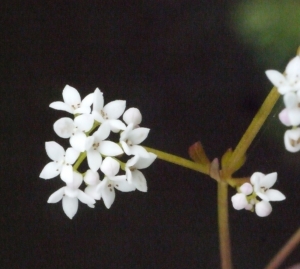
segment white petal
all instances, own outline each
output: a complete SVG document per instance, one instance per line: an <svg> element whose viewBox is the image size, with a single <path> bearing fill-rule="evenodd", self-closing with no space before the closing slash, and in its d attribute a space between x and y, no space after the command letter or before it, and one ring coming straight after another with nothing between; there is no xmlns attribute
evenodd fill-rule
<svg viewBox="0 0 300 269"><path fill-rule="evenodd" d="M136 164L140 158L138 155L135 155L135 156L128 160L126 164L126 167L135 167Z"/></svg>
<svg viewBox="0 0 300 269"><path fill-rule="evenodd" d="M95 185L101 182L100 181L99 173L91 170L90 169L86 171L84 178L85 183L89 185Z"/></svg>
<svg viewBox="0 0 300 269"><path fill-rule="evenodd" d="M113 176L109 177L109 180L116 182L119 182L126 181L126 175L120 175L116 176Z"/></svg>
<svg viewBox="0 0 300 269"><path fill-rule="evenodd" d="M257 185L265 175L263 173L259 172L255 172L255 174L254 172L250 178L250 181L252 185Z"/></svg>
<svg viewBox="0 0 300 269"><path fill-rule="evenodd" d="M269 201L269 197L263 192L260 191L256 193L258 197L265 201Z"/></svg>
<svg viewBox="0 0 300 269"><path fill-rule="evenodd" d="M240 190L243 194L248 195L249 195L253 192L253 188L251 184L247 182L248 183L243 183L245 184L241 185Z"/></svg>
<svg viewBox="0 0 300 269"><path fill-rule="evenodd" d="M87 151L91 150L94 143L94 139L95 140L93 135L91 136L86 137L85 144L85 150Z"/></svg>
<svg viewBox="0 0 300 269"><path fill-rule="evenodd" d="M288 109L287 111L290 124L290 125L295 126L299 125L300 123L300 108L296 107L297 108Z"/></svg>
<svg viewBox="0 0 300 269"><path fill-rule="evenodd" d="M62 165L59 164L55 162L49 162L43 169L40 174L39 177L45 179L50 179L55 177L59 175L61 171Z"/></svg>
<svg viewBox="0 0 300 269"><path fill-rule="evenodd" d="M145 178L143 174L138 170L134 170L133 172L132 170L132 183L139 191L143 192L147 192L147 183Z"/></svg>
<svg viewBox="0 0 300 269"><path fill-rule="evenodd" d="M78 189L74 189L69 187L66 187L65 191L65 195L69 197L73 198L78 196L78 191L79 191Z"/></svg>
<svg viewBox="0 0 300 269"><path fill-rule="evenodd" d="M75 134L75 135L70 138L70 143L73 148L81 152L83 152L85 151L86 143L86 136L83 132L79 132Z"/></svg>
<svg viewBox="0 0 300 269"><path fill-rule="evenodd" d="M275 86L278 88L286 84L286 78L279 72L275 70L268 70L265 72L268 78L273 84Z"/></svg>
<svg viewBox="0 0 300 269"><path fill-rule="evenodd" d="M110 102L104 106L103 110L107 115L109 119L118 119L123 113L126 107L126 101L121 100L118 100Z"/></svg>
<svg viewBox="0 0 300 269"><path fill-rule="evenodd" d="M89 166L91 170L96 171L100 168L102 162L102 158L101 154L98 151L94 150L91 150L87 151L87 161Z"/></svg>
<svg viewBox="0 0 300 269"><path fill-rule="evenodd" d="M132 171L128 168L127 167L125 168L127 181L131 184L132 184Z"/></svg>
<svg viewBox="0 0 300 269"><path fill-rule="evenodd" d="M123 117L124 122L128 125L131 123L133 123L134 126L136 126L140 124L142 120L142 116L139 110L140 109L134 108L130 108L124 112Z"/></svg>
<svg viewBox="0 0 300 269"><path fill-rule="evenodd" d="M96 200L100 200L101 198L101 192L99 191L97 191L96 185L92 186L87 186L84 191L87 195Z"/></svg>
<svg viewBox="0 0 300 269"><path fill-rule="evenodd" d="M143 169L148 167L153 163L157 156L158 155L156 155L152 153L148 153L148 157L147 158L139 157L138 161L137 162L134 166L135 168L139 169Z"/></svg>
<svg viewBox="0 0 300 269"><path fill-rule="evenodd" d="M266 191L266 195L268 196L270 202L271 201L281 201L286 199L285 195L279 191L278 190L270 189Z"/></svg>
<svg viewBox="0 0 300 269"><path fill-rule="evenodd" d="M78 200L75 196L75 198L67 197L69 196L64 196L62 201L63 209L66 215L71 219L72 219L77 212L78 208Z"/></svg>
<svg viewBox="0 0 300 269"><path fill-rule="evenodd" d="M102 123L98 129L93 135L97 141L98 142L105 140L109 135L110 133L110 128L109 123L108 125L105 121L104 123Z"/></svg>
<svg viewBox="0 0 300 269"><path fill-rule="evenodd" d="M138 155L143 158L149 158L149 154L142 146L138 145L134 145L130 147L130 151L131 155Z"/></svg>
<svg viewBox="0 0 300 269"><path fill-rule="evenodd" d="M74 114L90 114L91 110L91 108L89 107L80 107L74 110Z"/></svg>
<svg viewBox="0 0 300 269"><path fill-rule="evenodd" d="M59 137L64 138L70 138L73 132L75 127L74 123L72 119L67 117L65 117L56 121L53 126L55 132Z"/></svg>
<svg viewBox="0 0 300 269"><path fill-rule="evenodd" d="M272 187L275 183L277 179L277 172L272 172L274 173L270 173L266 175L260 180L260 186L265 188L268 189Z"/></svg>
<svg viewBox="0 0 300 269"><path fill-rule="evenodd" d="M239 210L244 209L248 204L245 194L241 193L238 193L234 195L231 198L232 204L234 209Z"/></svg>
<svg viewBox="0 0 300 269"><path fill-rule="evenodd" d="M127 140L130 133L133 129L134 127L135 126L131 123L132 124L129 124L126 128L120 135L120 141L125 141Z"/></svg>
<svg viewBox="0 0 300 269"><path fill-rule="evenodd" d="M75 149L70 147L70 149L69 147L66 151L65 160L65 162L69 164L74 164L75 162L78 158L80 154L80 152Z"/></svg>
<svg viewBox="0 0 300 269"><path fill-rule="evenodd" d="M116 133L117 132L121 131L119 130L124 130L126 129L126 125L120 120L112 119L110 119L106 121L109 125L111 130Z"/></svg>
<svg viewBox="0 0 300 269"><path fill-rule="evenodd" d="M288 77L289 76L294 76L292 77L299 75L300 73L300 57L298 56L295 57L290 61L286 67L285 71Z"/></svg>
<svg viewBox="0 0 300 269"><path fill-rule="evenodd" d="M56 203L61 200L64 194L65 187L63 187L61 188L52 194L48 199L47 203Z"/></svg>
<svg viewBox="0 0 300 269"><path fill-rule="evenodd" d="M57 102L53 102L48 106L54 109L59 110L65 111L69 113L73 114L74 110L71 106L65 103L60 101L55 101Z"/></svg>
<svg viewBox="0 0 300 269"><path fill-rule="evenodd" d="M105 121L101 114L99 112L94 110L91 115L93 116L94 120L96 120L96 121L101 123Z"/></svg>
<svg viewBox="0 0 300 269"><path fill-rule="evenodd" d="M46 142L45 144L46 152L49 158L54 161L60 161L64 158L65 152L65 151L62 146L61 146L57 143L54 141L50 141L52 142Z"/></svg>
<svg viewBox="0 0 300 269"><path fill-rule="evenodd" d="M95 200L82 191L80 189L78 193L78 198L82 203L89 204L95 204Z"/></svg>
<svg viewBox="0 0 300 269"><path fill-rule="evenodd" d="M95 111L100 112L102 110L104 103L103 93L101 92L99 88L96 88L96 90L94 92L93 111L94 109Z"/></svg>
<svg viewBox="0 0 300 269"><path fill-rule="evenodd" d="M81 174L77 172L73 171L73 180L71 184L69 185L72 186L74 188L78 189L82 183L83 182L83 178L82 174Z"/></svg>
<svg viewBox="0 0 300 269"><path fill-rule="evenodd" d="M74 88L68 85L67 84L63 90L63 99L66 104L73 105L80 105L81 102L81 98L79 92Z"/></svg>
<svg viewBox="0 0 300 269"><path fill-rule="evenodd" d="M261 217L265 217L269 215L272 211L272 208L270 203L266 201L262 201L258 202L255 206L255 211L257 215Z"/></svg>
<svg viewBox="0 0 300 269"><path fill-rule="evenodd" d="M131 149L127 144L125 141L120 141L120 143L123 149L127 156L128 154L128 156L131 155L132 155L131 150Z"/></svg>
<svg viewBox="0 0 300 269"><path fill-rule="evenodd" d="M284 124L286 126L291 126L291 123L289 117L288 109L286 108L284 109L280 112L278 116L282 124Z"/></svg>
<svg viewBox="0 0 300 269"><path fill-rule="evenodd" d="M93 104L94 98L94 93L91 93L89 94L83 99L81 103L81 107L89 107Z"/></svg>
<svg viewBox="0 0 300 269"><path fill-rule="evenodd" d="M99 146L98 149L100 153L106 156L117 156L122 154L123 152L122 148L117 144L113 142L109 141L102 141Z"/></svg>
<svg viewBox="0 0 300 269"><path fill-rule="evenodd" d="M147 137L149 133L150 129L148 128L136 128L129 133L128 138L134 145L139 144L144 141Z"/></svg>
<svg viewBox="0 0 300 269"><path fill-rule="evenodd" d="M73 180L73 170L71 165L63 165L60 176L63 181L68 184L69 182L70 184Z"/></svg>
<svg viewBox="0 0 300 269"><path fill-rule="evenodd" d="M74 120L75 125L77 126L79 130L86 132L90 131L93 126L94 120L92 116L93 115L88 114L85 114L77 116Z"/></svg>
<svg viewBox="0 0 300 269"><path fill-rule="evenodd" d="M134 185L132 184L130 184L126 181L119 181L121 182L117 182L114 184L115 188L119 190L119 191L126 192L134 191L136 189Z"/></svg>
<svg viewBox="0 0 300 269"><path fill-rule="evenodd" d="M286 108L290 108L297 107L298 103L298 98L295 92L288 92L290 93L286 93L283 97L284 103L286 107Z"/></svg>
<svg viewBox="0 0 300 269"><path fill-rule="evenodd" d="M104 188L101 189L102 197L103 200L105 205L108 209L110 208L115 199L115 191L113 186L108 180Z"/></svg>
<svg viewBox="0 0 300 269"><path fill-rule="evenodd" d="M284 143L287 150L291 152L296 152L300 150L300 128L295 128L297 129L288 130L285 132L284 137Z"/></svg>
<svg viewBox="0 0 300 269"><path fill-rule="evenodd" d="M103 173L108 176L114 176L118 173L120 168L120 164L117 161L110 157L106 157L103 161L100 168Z"/></svg>

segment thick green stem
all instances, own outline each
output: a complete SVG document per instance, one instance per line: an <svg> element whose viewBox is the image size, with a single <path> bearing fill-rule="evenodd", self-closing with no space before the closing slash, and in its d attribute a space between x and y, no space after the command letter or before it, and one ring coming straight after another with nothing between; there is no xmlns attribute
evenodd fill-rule
<svg viewBox="0 0 300 269"><path fill-rule="evenodd" d="M266 269L274 269L279 268L279 267L288 256L296 247L300 242L300 228L298 228L298 229L287 242L281 249L274 257L270 262L265 268Z"/></svg>
<svg viewBox="0 0 300 269"><path fill-rule="evenodd" d="M221 181L219 182L218 183L218 216L219 234L220 248L221 264L221 268L224 269L231 269L232 267L231 254L231 249L230 236L229 229L228 206L228 185L225 181Z"/></svg>
<svg viewBox="0 0 300 269"><path fill-rule="evenodd" d="M186 159L167 153L154 149L147 147L144 146L145 149L149 152L151 152L157 155L158 158L165 161L185 167L202 173L205 174L209 175L209 166L205 166Z"/></svg>
<svg viewBox="0 0 300 269"><path fill-rule="evenodd" d="M239 142L228 162L227 167L223 167L224 174L225 178L231 176L233 172L234 167L239 160L245 155L247 150L256 136L259 131L276 103L280 95L279 94L276 87L273 87L269 94L260 108L246 131Z"/></svg>

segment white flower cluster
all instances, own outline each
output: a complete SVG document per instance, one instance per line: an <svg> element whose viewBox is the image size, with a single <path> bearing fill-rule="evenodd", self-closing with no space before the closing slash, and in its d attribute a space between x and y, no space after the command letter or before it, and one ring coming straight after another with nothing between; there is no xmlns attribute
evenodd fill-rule
<svg viewBox="0 0 300 269"><path fill-rule="evenodd" d="M143 117L137 108L130 108L125 111L127 101L117 100L104 105L103 93L97 88L94 92L88 95L82 100L77 90L67 84L62 93L64 102L58 101L50 104L51 108L68 112L74 115L74 120L65 116L54 123L54 131L60 138L68 138L71 146L66 150L54 141L46 142L46 151L51 161L42 170L40 177L44 179L50 179L59 175L66 185L55 192L49 197L48 203L56 203L62 199L64 213L71 219L78 211L78 200L93 208L96 201L102 198L106 207L110 208L115 199L115 189L125 192L137 190L147 192L147 182L142 172L138 170L146 168L151 165L157 156L147 151L139 144L145 140L150 130L139 126ZM121 168L126 172L122 175L118 175L121 161L116 158L124 154L131 156ZM78 166L86 156L89 169L82 174L77 171ZM119 143L112 142L107 139L111 132L120 133ZM79 188L84 181L86 185L84 191ZM100 170L103 174L104 180L100 180ZM123 113L123 122L119 119Z"/></svg>
<svg viewBox="0 0 300 269"><path fill-rule="evenodd" d="M250 179L250 183L245 183L239 188L239 192L233 196L231 198L233 206L236 210L244 209L253 211L255 206L255 211L257 215L261 217L265 217L269 215L272 211L272 207L269 201L280 201L285 199L285 196L279 191L274 189L270 189L275 183L277 179L277 173L275 172L265 175L260 172L255 172Z"/></svg>
<svg viewBox="0 0 300 269"><path fill-rule="evenodd" d="M300 123L300 56L297 56L291 60L286 67L284 74L282 74L275 70L267 70L266 74L269 79L278 90L278 91L283 97L285 108L280 112L279 117L280 121L285 125L294 127L291 129L286 131L284 137L284 141L286 149L291 152L296 152L300 150L300 128L298 127Z"/></svg>

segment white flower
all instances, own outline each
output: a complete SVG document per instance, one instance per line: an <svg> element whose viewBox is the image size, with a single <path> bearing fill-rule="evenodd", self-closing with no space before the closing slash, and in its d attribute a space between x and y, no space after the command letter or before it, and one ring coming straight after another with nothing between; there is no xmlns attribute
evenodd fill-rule
<svg viewBox="0 0 300 269"><path fill-rule="evenodd" d="M124 112L123 117L124 122L128 125L132 123L135 126L133 127L138 127L142 120L142 116L139 110L140 109L134 108L130 108Z"/></svg>
<svg viewBox="0 0 300 269"><path fill-rule="evenodd" d="M118 162L110 157L106 157L103 161L101 166L101 170L105 175L105 177L101 183L97 185L97 192L98 190L101 194L101 198L102 197L105 205L108 209L110 208L115 199L115 188L123 192L125 192L134 191L135 189L134 185L130 184L126 181L126 177L125 175L121 175L117 176L116 175L119 171L120 165Z"/></svg>
<svg viewBox="0 0 300 269"><path fill-rule="evenodd" d="M59 101L53 102L49 105L52 108L58 110L62 110L68 112L72 114L89 114L91 111L91 107L94 98L92 93L88 95L81 101L81 99L80 95L76 89L68 85L67 84L63 90L63 98L64 102Z"/></svg>
<svg viewBox="0 0 300 269"><path fill-rule="evenodd" d="M300 107L298 106L299 102L299 98L300 90L297 94L293 92L290 92L284 95L284 101L286 108L281 111L279 115L279 118L282 123L287 126L296 126L300 124Z"/></svg>
<svg viewBox="0 0 300 269"><path fill-rule="evenodd" d="M147 192L147 183L145 178L142 172L141 172L137 169L143 169L148 167L153 163L157 156L153 153L149 153L149 157L147 158L141 158L140 156L136 155L132 158L127 161L125 168L127 180L129 183L134 185L138 190L143 192Z"/></svg>
<svg viewBox="0 0 300 269"><path fill-rule="evenodd" d="M285 73L284 75L279 72L275 70L268 70L267 69L266 74L269 79L273 84L273 85L277 87L279 93L281 94L285 94L292 91L296 91L300 90L300 57L298 56L297 56L291 60L288 64L286 68Z"/></svg>
<svg viewBox="0 0 300 269"><path fill-rule="evenodd" d="M107 156L117 156L122 154L123 152L122 148L117 144L113 142L104 140L108 137L110 132L110 128L108 124L104 122L99 128L92 136L87 137L85 147L85 149L87 153L87 161L89 166L93 171L97 171L100 167L102 162L102 158L101 154Z"/></svg>
<svg viewBox="0 0 300 269"><path fill-rule="evenodd" d="M124 152L128 155L139 155L140 157L147 158L149 157L149 154L142 146L138 145L146 139L150 130L151 129L145 128L138 128L134 129L134 124L132 123L131 122L121 134L120 137L120 142L123 148Z"/></svg>
<svg viewBox="0 0 300 269"><path fill-rule="evenodd" d="M88 185L85 189L84 192L89 196L96 200L100 200L101 198L101 193L98 191L97 190L98 185L101 183L99 175L99 173L91 170L87 170L85 174L84 179L85 183ZM92 204L88 204L88 206L93 208L95 206Z"/></svg>
<svg viewBox="0 0 300 269"><path fill-rule="evenodd" d="M104 122L108 123L110 127L113 132L119 132L120 130L124 130L126 126L125 125L122 121L117 119L123 114L126 106L126 101L120 100L113 101L109 103L104 106L104 101L103 94L97 87L94 93L94 98L93 109L92 114L95 120L101 123L105 123Z"/></svg>
<svg viewBox="0 0 300 269"><path fill-rule="evenodd" d="M45 166L39 176L44 179L48 179L53 178L60 174L62 180L67 183L72 181L73 173L72 165L77 159L80 153L73 148L69 148L65 151L62 146L53 141L50 142L45 142L45 146L47 154L52 161Z"/></svg>
<svg viewBox="0 0 300 269"><path fill-rule="evenodd" d="M72 147L81 152L85 151L86 136L84 132L86 132L90 131L93 126L94 118L89 114L78 115L73 121L71 118L65 117L60 119L55 122L53 127L55 132L59 137L66 138L70 138L70 143Z"/></svg>
<svg viewBox="0 0 300 269"><path fill-rule="evenodd" d="M74 172L73 173L73 181L69 183L67 183L67 186L61 188L55 192L49 197L48 202L49 203L56 203L62 199L62 201L63 209L66 215L71 219L72 219L77 212L78 208L78 198L82 203L89 204L94 204L95 200L82 191L83 190L78 189L82 182L82 175L78 173Z"/></svg>
<svg viewBox="0 0 300 269"><path fill-rule="evenodd" d="M287 150L291 152L298 152L300 149L300 128L296 128L294 129L288 130L285 132L284 139L284 143Z"/></svg>
<svg viewBox="0 0 300 269"><path fill-rule="evenodd" d="M269 201L281 201L285 199L285 196L279 191L274 189L270 189L275 183L277 179L277 173L275 172L265 175L264 174L259 172L256 172L251 176L250 181L251 183L254 187L254 191L258 197L263 201L256 203L255 208L257 215L262 217L266 216L270 214L272 210L271 203L270 205Z"/></svg>

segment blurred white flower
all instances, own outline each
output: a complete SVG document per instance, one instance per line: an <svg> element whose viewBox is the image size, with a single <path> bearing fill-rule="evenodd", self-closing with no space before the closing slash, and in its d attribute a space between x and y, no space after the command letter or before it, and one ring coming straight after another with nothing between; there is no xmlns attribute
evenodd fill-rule
<svg viewBox="0 0 300 269"><path fill-rule="evenodd" d="M296 128L294 129L288 130L285 132L284 139L284 143L287 150L291 152L298 152L300 149L300 128Z"/></svg>
<svg viewBox="0 0 300 269"><path fill-rule="evenodd" d="M125 125L122 121L117 119L123 114L126 106L126 101L120 100L113 101L109 103L104 106L104 101L103 94L97 87L94 93L94 98L92 116L93 114L94 119L100 123L104 123L104 122L108 123L110 127L113 132L119 132L120 130L124 130L126 126Z"/></svg>
<svg viewBox="0 0 300 269"><path fill-rule="evenodd" d="M95 200L85 193L82 190L78 189L82 182L82 175L78 173L74 172L73 173L73 181L68 183L67 182L67 186L61 188L55 192L49 197L48 202L49 203L56 203L60 201L62 198L62 201L63 209L66 215L71 219L72 219L77 212L78 208L78 200L79 200L83 203L87 204L87 205L96 203L95 202Z"/></svg>
<svg viewBox="0 0 300 269"><path fill-rule="evenodd" d="M289 92L294 91L296 92L300 90L300 57L296 56L289 62L286 68L285 73L286 74L281 74L281 73L275 70L268 70L267 69L266 74L269 79L278 90L279 94L285 94Z"/></svg>
<svg viewBox="0 0 300 269"><path fill-rule="evenodd" d="M72 181L73 173L72 165L77 159L80 153L76 150L72 148L69 148L65 151L62 146L55 142L51 141L45 143L46 152L48 156L52 161L45 166L39 176L44 179L49 179L55 177L60 174L62 180L67 183Z"/></svg>
<svg viewBox="0 0 300 269"><path fill-rule="evenodd" d="M68 85L66 85L62 92L64 102L59 101L53 102L49 105L52 108L58 110L62 110L68 112L72 114L88 114L91 112L91 108L90 108L93 102L94 97L92 93L88 95L81 101L81 99L80 95L76 89Z"/></svg>
<svg viewBox="0 0 300 269"><path fill-rule="evenodd" d="M108 209L110 208L115 199L115 188L123 192L128 192L133 191L135 190L135 186L131 184L129 184L126 180L126 175L122 175L116 176L116 175L119 171L120 165L117 161L110 157L106 157L103 161L101 166L101 170L104 174L105 176L102 182L97 186L97 192L98 190L101 194L101 198L102 197L105 205Z"/></svg>

